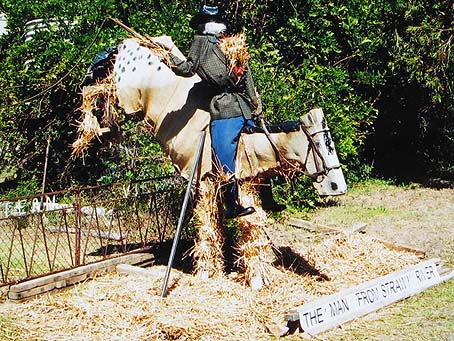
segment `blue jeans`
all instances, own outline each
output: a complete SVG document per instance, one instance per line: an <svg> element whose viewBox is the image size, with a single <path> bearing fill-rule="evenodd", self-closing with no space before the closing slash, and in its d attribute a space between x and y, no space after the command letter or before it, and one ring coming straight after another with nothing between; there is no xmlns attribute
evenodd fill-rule
<svg viewBox="0 0 454 341"><path fill-rule="evenodd" d="M232 118L215 120L211 121L211 130L212 146L219 161L225 173L235 173L235 161L238 142L241 131L245 125L255 126L255 123L251 120L247 120L242 116Z"/></svg>

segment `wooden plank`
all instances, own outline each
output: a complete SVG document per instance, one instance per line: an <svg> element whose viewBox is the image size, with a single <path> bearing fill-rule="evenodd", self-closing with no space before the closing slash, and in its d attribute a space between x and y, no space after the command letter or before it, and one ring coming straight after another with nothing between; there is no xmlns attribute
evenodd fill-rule
<svg viewBox="0 0 454 341"><path fill-rule="evenodd" d="M66 286L66 282L67 281L63 280L62 281L50 283L42 286L37 287L24 291L17 292L13 292L9 291L8 294L8 299L13 302L16 301L16 302L25 300L47 292L52 290L56 288L62 288Z"/></svg>
<svg viewBox="0 0 454 341"><path fill-rule="evenodd" d="M129 264L120 264L116 266L116 270L119 274L130 275L136 275L148 277L156 277L163 276L165 275L165 271L154 271L140 267L131 265Z"/></svg>
<svg viewBox="0 0 454 341"><path fill-rule="evenodd" d="M110 240L120 241L124 239L127 239L128 235L123 235L118 233L101 231L93 230L83 230L82 228L81 232L82 234L87 235L94 237ZM73 228L66 228L62 226L49 226L45 229L52 233L70 233L74 234L77 233L77 229Z"/></svg>
<svg viewBox="0 0 454 341"><path fill-rule="evenodd" d="M365 232L366 229L368 224L367 223L359 222L352 226L352 229L348 232L355 232L359 233L361 232Z"/></svg>
<svg viewBox="0 0 454 341"><path fill-rule="evenodd" d="M297 308L285 317L287 321L295 321L297 312L301 329L310 335L314 335L330 329L403 299L414 295L433 286L453 278L454 272L451 272L443 276L439 275L436 263L437 259L432 259L396 272L389 274L342 291L319 299Z"/></svg>
<svg viewBox="0 0 454 341"><path fill-rule="evenodd" d="M423 259L424 259L426 255L426 251L416 249L409 246L395 243L380 239L374 238L374 240L382 244L388 248L393 250L400 251L410 252L415 254L418 258Z"/></svg>
<svg viewBox="0 0 454 341"><path fill-rule="evenodd" d="M8 293L8 298L13 301L20 300L38 295L58 288L62 288L82 281L88 279L101 272L110 271L114 270L117 264L125 263L136 264L148 261L154 257L152 254L140 253L135 253L122 256L83 266L38 278L11 286Z"/></svg>
<svg viewBox="0 0 454 341"><path fill-rule="evenodd" d="M134 253L101 261L99 262L81 266L75 268L52 274L34 279L11 286L9 291L20 291L35 287L40 286L71 277L79 275L84 273L96 271L109 267L114 267L118 264L123 263L137 264L155 257L152 254Z"/></svg>
<svg viewBox="0 0 454 341"><path fill-rule="evenodd" d="M289 218L288 223L294 227L303 228L313 232L321 232L338 233L342 232L341 230L331 227L324 225L314 223L306 220L295 218L291 217L293 218Z"/></svg>

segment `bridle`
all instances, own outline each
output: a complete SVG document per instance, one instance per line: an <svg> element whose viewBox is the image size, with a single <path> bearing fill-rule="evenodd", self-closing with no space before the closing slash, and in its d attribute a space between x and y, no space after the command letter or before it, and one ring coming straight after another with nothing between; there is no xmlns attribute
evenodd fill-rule
<svg viewBox="0 0 454 341"><path fill-rule="evenodd" d="M309 156L312 150L314 157L314 162L316 170L314 173L310 173L304 172L305 175L312 179L313 182L319 183L323 181L323 177L327 175L331 170L340 168L341 167L340 163L334 165L330 167L326 166L326 161L318 149L314 140L314 137L319 134L324 134L324 141L325 145L330 153L334 151L331 145L332 141L329 134L330 130L328 128L324 128L315 132L310 133L306 126L301 122L300 127L305 134L308 140L309 145L308 147L308 151L306 156L305 165L307 165Z"/></svg>
<svg viewBox="0 0 454 341"><path fill-rule="evenodd" d="M333 169L337 169L341 167L340 162L330 167L327 166L326 161L317 146L314 137L319 134L324 134L324 142L329 153L335 152L332 146L332 141L330 137L330 129L323 124L324 128L315 132L310 133L307 127L300 120L298 127L303 131L309 143L306 158L303 165L307 167L309 156L312 151L316 170L314 173L309 173L301 170L301 168L295 165L283 156L274 142L263 121L261 121L262 130L271 144L277 160L278 164L284 162L297 173L301 172L306 176L312 179L312 181L318 183L322 182L324 177Z"/></svg>

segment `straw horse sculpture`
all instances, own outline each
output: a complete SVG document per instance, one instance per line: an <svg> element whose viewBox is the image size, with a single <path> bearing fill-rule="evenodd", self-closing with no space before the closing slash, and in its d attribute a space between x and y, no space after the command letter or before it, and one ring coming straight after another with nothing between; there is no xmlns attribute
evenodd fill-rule
<svg viewBox="0 0 454 341"><path fill-rule="evenodd" d="M200 161L193 183L198 195L198 200L194 212L198 222L198 238L193 253L196 263L196 271L203 276L215 276L223 272L222 244L224 239L220 222L222 215L222 206L216 198L220 186L213 162L209 129L210 116L208 110L210 97L206 95L206 90L197 75L187 78L176 76L155 52L135 39L127 39L119 45L113 69L113 80L119 107L129 114L142 113L145 121L151 125L154 135L182 176L189 179L201 133L204 129L207 135L203 145ZM271 250L270 243L263 230L267 215L260 207L260 203L254 190L262 180L275 174L285 174L289 177L303 173L312 177L315 186L321 195L334 195L343 194L346 190L346 186L332 140L321 109L315 109L296 122L290 122L270 128L267 135L263 130L256 128L241 134L237 155L236 177L247 191L241 190L241 200L243 205L256 207L257 213L238 219L238 224L242 231L238 247L242 255L240 259L245 267L245 277L255 287L259 287L267 282L266 268L271 262L269 250ZM174 48L171 52L184 59L181 52ZM99 135L107 129L99 127ZM85 112L85 121L90 113Z"/></svg>

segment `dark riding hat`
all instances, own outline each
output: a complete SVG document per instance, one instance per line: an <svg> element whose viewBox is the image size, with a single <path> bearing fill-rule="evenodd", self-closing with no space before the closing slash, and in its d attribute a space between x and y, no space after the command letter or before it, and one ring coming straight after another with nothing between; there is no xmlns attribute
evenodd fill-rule
<svg viewBox="0 0 454 341"><path fill-rule="evenodd" d="M199 26L206 23L211 22L225 23L225 20L224 20L218 7L216 6L211 6L203 5L199 12L192 18L190 22L190 26L194 29L195 29Z"/></svg>

